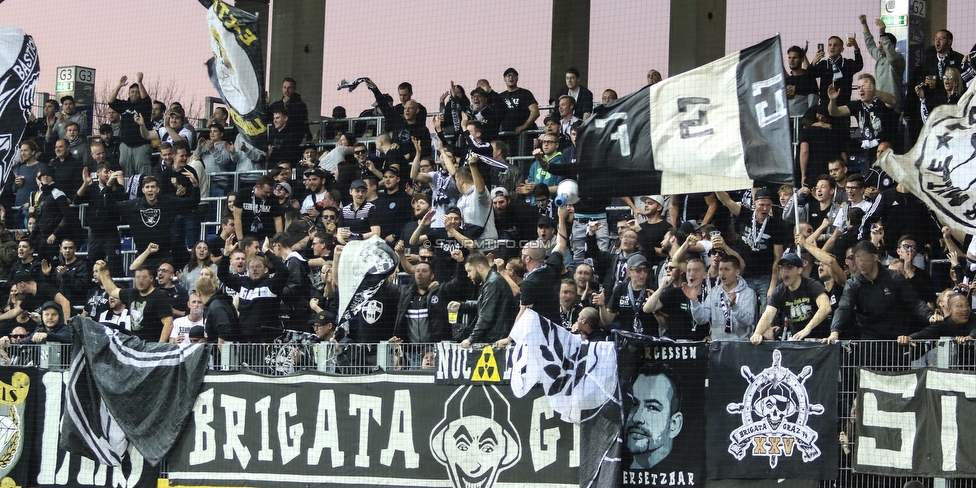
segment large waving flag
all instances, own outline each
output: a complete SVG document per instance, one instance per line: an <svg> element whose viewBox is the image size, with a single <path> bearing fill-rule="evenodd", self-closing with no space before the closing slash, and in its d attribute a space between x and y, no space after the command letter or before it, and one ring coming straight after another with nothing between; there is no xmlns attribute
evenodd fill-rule
<svg viewBox="0 0 976 488"><path fill-rule="evenodd" d="M791 181L792 159L789 122L779 40L777 36L703 66L642 89L609 105L595 108L594 115L585 122L578 139L581 170L580 195L611 191L615 195L668 194L737 189L753 186L753 181L781 184Z"/></svg>
<svg viewBox="0 0 976 488"><path fill-rule="evenodd" d="M208 72L212 83L227 106L231 118L252 147L267 148L267 126L265 120L263 50L256 16L227 3L223 0L199 0L201 4L208 8L207 21L209 27L214 57L207 61Z"/></svg>
<svg viewBox="0 0 976 488"><path fill-rule="evenodd" d="M945 225L969 234L976 234L976 131L976 86L971 86L955 105L948 104L937 107L929 116L914 147L905 155L895 155L891 150L884 152L878 160L881 168L925 203Z"/></svg>
<svg viewBox="0 0 976 488"><path fill-rule="evenodd" d="M398 264L398 258L392 249L379 237L374 236L366 240L360 241L351 241L343 247L338 266L339 286L339 318L336 325L343 324L360 312L377 292L384 282L395 270Z"/></svg>
<svg viewBox="0 0 976 488"><path fill-rule="evenodd" d="M36 46L32 37L16 27L10 26L0 28L0 92L0 188L4 188L7 176L14 163L14 157L24 132L33 102L39 73L39 61Z"/></svg>

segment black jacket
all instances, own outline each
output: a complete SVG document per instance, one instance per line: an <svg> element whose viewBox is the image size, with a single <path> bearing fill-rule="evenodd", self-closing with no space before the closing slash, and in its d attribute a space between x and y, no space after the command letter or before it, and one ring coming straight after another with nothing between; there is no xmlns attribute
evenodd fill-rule
<svg viewBox="0 0 976 488"><path fill-rule="evenodd" d="M208 343L217 343L218 338L227 341L247 340L240 335L238 315L230 296L222 293L217 293L205 303L204 319L207 335Z"/></svg>
<svg viewBox="0 0 976 488"><path fill-rule="evenodd" d="M77 204L87 203L86 215L86 224L94 236L98 236L118 232L117 228L121 221L121 214L115 203L126 201L129 198L122 185L110 186L100 189L96 181L85 189L82 196L75 196Z"/></svg>
<svg viewBox="0 0 976 488"><path fill-rule="evenodd" d="M452 335L451 325L447 322L447 304L452 301L461 301L467 294L469 281L462 272L449 281L430 288L422 297L423 303L428 310L428 326L427 337L420 342L438 342L451 339ZM406 315L417 289L416 283L398 286L398 304L393 336L409 341L409 326L407 322Z"/></svg>
<svg viewBox="0 0 976 488"><path fill-rule="evenodd" d="M902 335L909 335L923 329L932 311L917 296L914 290L899 272L881 268L873 282L865 278L858 272L847 281L839 304L834 314L831 331L843 332L853 326L859 330L861 340L893 340Z"/></svg>
<svg viewBox="0 0 976 488"><path fill-rule="evenodd" d="M463 303L460 309L462 313L477 313L477 320L471 333L467 339L471 344L484 343L491 343L506 337L512 328L518 308L518 304L512 291L505 279L496 270L491 270L481 286L477 300L470 300Z"/></svg>
<svg viewBox="0 0 976 488"><path fill-rule="evenodd" d="M54 234L59 241L66 237L78 238L81 230L76 209L72 208L70 200L64 192L51 185L47 185L36 191L36 196L32 196L32 203L34 207L33 215L36 220L34 230L34 234L41 240L47 239L49 235ZM51 256L41 256L47 259Z"/></svg>

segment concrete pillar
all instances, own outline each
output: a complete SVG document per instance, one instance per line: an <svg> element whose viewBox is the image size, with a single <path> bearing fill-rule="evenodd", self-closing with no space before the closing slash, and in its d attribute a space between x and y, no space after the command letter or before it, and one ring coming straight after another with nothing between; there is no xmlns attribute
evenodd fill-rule
<svg viewBox="0 0 976 488"><path fill-rule="evenodd" d="M671 0L670 9L669 63L667 76L674 76L725 56L726 16L726 0Z"/></svg>
<svg viewBox="0 0 976 488"><path fill-rule="evenodd" d="M565 72L568 67L575 67L581 72L581 84L589 88L588 77L590 6L590 0L553 0L550 76L550 90L548 96L535 95L541 106L565 86Z"/></svg>
<svg viewBox="0 0 976 488"><path fill-rule="evenodd" d="M308 107L310 120L319 120L321 111L323 59L325 8L326 0L290 0L275 2L271 14L272 29L270 42L272 47L267 71L269 102L281 99L281 83L283 78L288 77L294 78L297 83L297 90ZM250 0L257 3L262 0Z"/></svg>

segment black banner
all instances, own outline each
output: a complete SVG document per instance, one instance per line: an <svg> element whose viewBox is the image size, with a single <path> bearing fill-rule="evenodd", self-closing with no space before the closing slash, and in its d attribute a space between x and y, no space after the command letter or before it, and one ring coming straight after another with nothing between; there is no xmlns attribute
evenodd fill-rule
<svg viewBox="0 0 976 488"><path fill-rule="evenodd" d="M510 384L511 374L506 357L509 349L496 349L491 345L487 345L480 349L476 348L461 348L458 344L441 342L437 344L437 354L438 362L435 377L435 383L452 385L471 384Z"/></svg>
<svg viewBox="0 0 976 488"><path fill-rule="evenodd" d="M895 373L883 373L860 369L856 430L855 471L863 473L897 476L903 475L948 478L976 476L976 437L970 434L976 429L976 373L967 371L953 371L937 369L920 369Z"/></svg>
<svg viewBox="0 0 976 488"><path fill-rule="evenodd" d="M619 374L623 394L624 420L621 436L623 440L621 475L620 485L663 486L703 486L705 421L704 411L706 378L708 363L707 345L703 343L677 343L618 331L616 338Z"/></svg>
<svg viewBox="0 0 976 488"><path fill-rule="evenodd" d="M758 346L743 342L712 342L709 353L709 393L706 401L709 423L707 435L708 479L757 478L792 479L836 479L838 469L837 420L836 404L838 374L839 346L802 342L764 343Z"/></svg>
<svg viewBox="0 0 976 488"><path fill-rule="evenodd" d="M0 193L6 186L6 179L9 172L15 164L15 156L25 129L33 102L39 73L39 59L34 39L15 26L0 27L0 85Z"/></svg>
<svg viewBox="0 0 976 488"><path fill-rule="evenodd" d="M488 488L497 484L575 488L579 486L579 428L556 417L539 387L532 390L525 398L516 399L508 386L471 385L452 387L434 384L432 375L386 374L347 378L314 373L271 379L257 375L208 373L189 423L169 457L169 480L172 485L248 486L274 483L278 486L480 486Z"/></svg>
<svg viewBox="0 0 976 488"><path fill-rule="evenodd" d="M227 106L231 118L250 145L263 150L267 148L267 128L265 117L263 48L261 41L257 16L220 0L199 0L202 5L208 8L207 17L214 57L207 61L208 72L212 83Z"/></svg>
<svg viewBox="0 0 976 488"><path fill-rule="evenodd" d="M23 484L18 482L18 486L33 486L81 488L101 487L112 488L156 488L159 475L159 468L153 468L131 444L122 459L121 466L115 467L99 464L91 459L72 454L59 448L61 421L64 415L63 408L65 396L64 384L67 373L57 372L48 372L43 374L44 404L35 411L43 419L42 434L31 439L39 453L39 462L33 463L36 476L35 482Z"/></svg>
<svg viewBox="0 0 976 488"><path fill-rule="evenodd" d="M27 485L31 474L30 471L35 453L36 423L41 418L36 413L42 408L44 391L39 381L40 376L35 368L4 367L0 369L0 479L13 481L18 486Z"/></svg>

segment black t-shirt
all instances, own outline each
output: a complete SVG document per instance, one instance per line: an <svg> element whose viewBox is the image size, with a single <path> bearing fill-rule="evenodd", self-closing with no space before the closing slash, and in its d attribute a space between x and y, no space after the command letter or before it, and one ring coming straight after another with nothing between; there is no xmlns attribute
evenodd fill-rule
<svg viewBox="0 0 976 488"><path fill-rule="evenodd" d="M523 88L519 88L514 91L504 91L499 96L505 110L505 115L501 127L501 131L512 131L526 122L530 113L529 106L537 102L532 92Z"/></svg>
<svg viewBox="0 0 976 488"><path fill-rule="evenodd" d="M171 302L169 297L159 289L155 289L146 296L141 295L139 291L133 288L119 290L119 296L121 300L128 308L130 316L131 333L147 342L158 342L163 329L162 320L167 317L172 318Z"/></svg>
<svg viewBox="0 0 976 488"><path fill-rule="evenodd" d="M808 71L806 71L799 75L791 75L786 78L785 85L791 85L795 87L795 96L806 96L810 94L819 94L819 87L817 83L817 77ZM790 114L793 115L804 115L802 114Z"/></svg>
<svg viewBox="0 0 976 488"><path fill-rule="evenodd" d="M774 290L769 301L768 305L777 308L788 321L790 334L795 334L805 327L818 311L816 300L822 294L826 293L823 284L813 279L801 277L801 282L796 290L791 290L784 284L778 285ZM814 328L808 337L817 338L827 337L830 332L830 324L826 320Z"/></svg>
<svg viewBox="0 0 976 488"><path fill-rule="evenodd" d="M59 293L58 286L48 283L36 282L36 293L33 295L24 295L24 298L21 304L21 309L25 311L38 311L44 304L46 302L54 300L55 295Z"/></svg>
<svg viewBox="0 0 976 488"><path fill-rule="evenodd" d="M812 201L807 205L808 213L807 221L814 229L819 228L825 218L834 219L829 214L833 206L829 204L825 210L821 208L820 202L816 201Z"/></svg>
<svg viewBox="0 0 976 488"><path fill-rule="evenodd" d="M710 330L707 326L699 326L694 323L690 308L690 303L681 288L669 286L662 293L660 300L662 305L661 312L667 314L666 330L662 335L675 340L703 340Z"/></svg>
<svg viewBox="0 0 976 488"><path fill-rule="evenodd" d="M643 306L649 295L650 287L639 290L633 290L629 278L616 286L606 303L609 311L617 314L621 330L630 331L653 336L658 335L658 328L656 318L651 314L643 312Z"/></svg>
<svg viewBox="0 0 976 488"><path fill-rule="evenodd" d="M649 259L653 261L662 257L656 255L654 249L661 246L661 242L672 226L666 221L662 221L654 224L646 223L639 224L642 230L639 234L640 242L644 255Z"/></svg>
<svg viewBox="0 0 976 488"><path fill-rule="evenodd" d="M121 123L120 132L118 137L121 143L131 146L138 146L150 143L142 137L139 124L135 122L134 117L136 113L142 114L143 118L147 122L151 121L152 101L147 97L134 102L126 100L119 100L109 103L109 107L119 113L121 117ZM150 129L149 125L146 129Z"/></svg>
<svg viewBox="0 0 976 488"><path fill-rule="evenodd" d="M743 273L744 277L762 276L771 274L775 258L774 251L774 245L783 245L785 240L784 227L781 220L770 215L763 223L753 222L753 209L743 206L736 220L736 230L740 235L741 241L739 247L739 253L747 265Z"/></svg>
<svg viewBox="0 0 976 488"><path fill-rule="evenodd" d="M520 288L520 304L524 306L532 306L533 310L555 323L561 323L559 308L559 296L560 278L563 261L563 254L559 252L553 252L547 258L544 265L526 274Z"/></svg>
<svg viewBox="0 0 976 488"><path fill-rule="evenodd" d="M187 290L178 285L171 288L157 287L156 289L166 294L170 299L172 308L184 312L188 312L189 310L188 304L189 296Z"/></svg>
<svg viewBox="0 0 976 488"><path fill-rule="evenodd" d="M109 310L108 301L108 294L103 288L95 287L90 292L87 299L84 310L92 320L97 320L100 314L108 310Z"/></svg>
<svg viewBox="0 0 976 488"><path fill-rule="evenodd" d="M241 208L241 225L244 236L254 236L260 239L273 236L276 232L274 220L276 212L276 204L270 199L266 199L255 198L253 188L249 195L239 197L234 201L235 208Z"/></svg>
<svg viewBox="0 0 976 488"><path fill-rule="evenodd" d="M388 235L392 234L398 239L402 238L400 232L403 228L403 222L412 220L413 214L411 206L411 197L401 190L393 194L386 194L380 195L378 199L373 202L377 209L377 222L381 228L380 238L384 238ZM405 239L410 239L408 234Z"/></svg>
<svg viewBox="0 0 976 488"><path fill-rule="evenodd" d="M838 158L845 149L844 144L837 131L825 127L811 126L800 130L798 140L799 144L808 143L809 152L806 173L806 186L813 187L816 183L816 178L823 174L828 174L828 162L833 159ZM799 173L795 176L799 177Z"/></svg>

